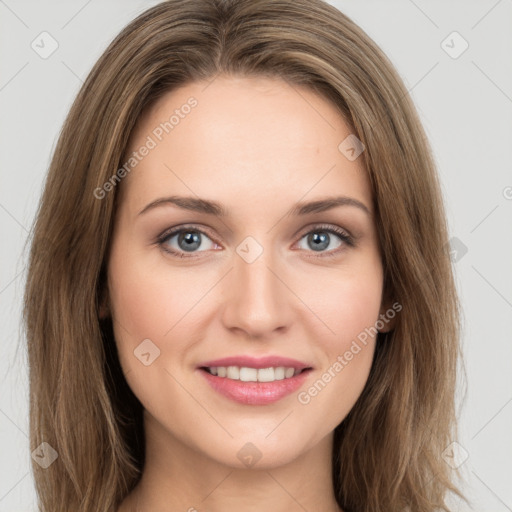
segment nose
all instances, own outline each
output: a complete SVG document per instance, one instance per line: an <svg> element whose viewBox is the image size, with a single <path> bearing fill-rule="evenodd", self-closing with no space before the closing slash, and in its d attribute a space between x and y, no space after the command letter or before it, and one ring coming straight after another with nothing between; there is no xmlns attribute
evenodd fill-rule
<svg viewBox="0 0 512 512"><path fill-rule="evenodd" d="M283 270L273 258L270 250L265 250L255 261L249 262L237 254L234 254L234 267L225 281L223 292L223 307L222 318L225 327L232 331L241 331L248 337L261 339L268 338L280 331L284 332L289 325L293 307L289 301L293 299L293 295L287 287Z"/></svg>

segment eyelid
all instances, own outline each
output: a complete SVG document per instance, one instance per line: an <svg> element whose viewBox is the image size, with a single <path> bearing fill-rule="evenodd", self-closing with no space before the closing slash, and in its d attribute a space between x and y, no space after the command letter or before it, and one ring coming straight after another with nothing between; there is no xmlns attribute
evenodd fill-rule
<svg viewBox="0 0 512 512"><path fill-rule="evenodd" d="M191 231L196 231L200 233L204 234L213 239L215 238L211 233L209 228L203 227L196 224L184 224L165 229L161 234L157 236L157 240L162 240L167 238L182 231L190 230Z"/></svg>
<svg viewBox="0 0 512 512"><path fill-rule="evenodd" d="M299 236L301 238L306 235L313 231L321 231L321 230L335 233L338 235L343 235L351 239L356 238L346 229L341 227L334 224L326 223L312 223L299 231L295 236Z"/></svg>
<svg viewBox="0 0 512 512"><path fill-rule="evenodd" d="M183 225L176 226L167 229L160 234L156 238L155 243L161 246L163 246L167 240L176 235L187 230L196 232L206 236L213 242L217 245L222 246L210 232L209 228L201 227L197 225L193 224L185 224ZM186 254L186 252L178 252L174 250L164 249L165 251L174 255L179 254ZM190 256L184 256L187 257L194 257L191 253ZM208 252L206 251L198 251L201 252Z"/></svg>

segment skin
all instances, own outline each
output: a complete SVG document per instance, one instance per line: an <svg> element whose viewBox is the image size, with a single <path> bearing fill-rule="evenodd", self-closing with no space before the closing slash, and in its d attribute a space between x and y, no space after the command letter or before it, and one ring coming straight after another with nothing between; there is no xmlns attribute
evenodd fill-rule
<svg viewBox="0 0 512 512"><path fill-rule="evenodd" d="M274 79L218 76L212 83L191 83L162 97L139 121L130 142L130 152L140 148L154 129L192 96L199 102L120 183L120 205L116 214L108 270L108 301L101 314L112 314L119 357L128 383L143 405L147 455L142 480L123 502L119 511L255 511L284 512L310 510L339 511L331 486L332 432L351 410L367 381L376 342L373 337L308 404L299 403L298 392L308 390L366 328L373 325L390 305L383 302L383 271L374 220L370 185L361 157L349 162L337 146L352 132L333 105L311 91ZM271 354L299 359L314 367L301 389L274 403L265 405L245 405L230 400L209 387L197 366L203 361L242 354L258 357ZM152 200L171 195L199 197L220 202L231 213L224 218L185 210L169 204L140 213ZM296 202L322 199L335 195L346 195L366 205L370 213L348 205L303 216L284 215ZM159 245L156 239L163 231L184 225L207 232L195 252L187 252L177 235ZM340 228L357 240L352 248L332 232L326 249L315 251L307 233L324 233L321 224ZM161 354L146 367L133 353L145 338L159 348ZM250 235L264 251L250 264L235 249ZM236 456L249 441L262 457L250 468ZM169 255L164 247L183 253L185 258ZM382 331L393 328L391 320Z"/></svg>

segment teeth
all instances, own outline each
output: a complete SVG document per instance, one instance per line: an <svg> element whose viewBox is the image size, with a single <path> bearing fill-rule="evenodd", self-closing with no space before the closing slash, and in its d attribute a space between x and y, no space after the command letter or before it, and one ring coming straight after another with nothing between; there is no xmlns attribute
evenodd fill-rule
<svg viewBox="0 0 512 512"><path fill-rule="evenodd" d="M285 378L289 378L293 376L294 374L294 368L286 368L285 373Z"/></svg>
<svg viewBox="0 0 512 512"><path fill-rule="evenodd" d="M272 368L264 368L266 369L261 369L257 370L257 380L260 382L271 382L275 380L278 380L275 375L276 369Z"/></svg>
<svg viewBox="0 0 512 512"><path fill-rule="evenodd" d="M239 367L234 366L230 366L228 367L227 368L227 378L235 380L239 380L240 376L240 371Z"/></svg>
<svg viewBox="0 0 512 512"><path fill-rule="evenodd" d="M283 367L278 367L274 369L274 376L275 380L281 380L285 378L285 368Z"/></svg>
<svg viewBox="0 0 512 512"><path fill-rule="evenodd" d="M245 382L271 382L290 378L302 372L299 370L295 370L294 368L274 367L259 369L247 367L229 366L227 367L209 367L208 370L211 374L219 377L223 377L234 380L239 380Z"/></svg>

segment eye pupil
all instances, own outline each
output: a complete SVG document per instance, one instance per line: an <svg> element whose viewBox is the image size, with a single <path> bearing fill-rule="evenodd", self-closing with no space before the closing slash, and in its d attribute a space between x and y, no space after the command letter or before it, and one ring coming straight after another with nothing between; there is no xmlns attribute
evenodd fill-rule
<svg viewBox="0 0 512 512"><path fill-rule="evenodd" d="M324 232L316 232L308 236L310 241L314 242L312 246L312 248L316 251L324 250L327 246L328 248L330 238L328 234Z"/></svg>
<svg viewBox="0 0 512 512"><path fill-rule="evenodd" d="M178 243L181 249L189 252L194 250L198 248L201 244L200 235L196 232L189 231L187 232L183 232L179 234L178 239ZM180 243L184 241L187 244L183 245Z"/></svg>

